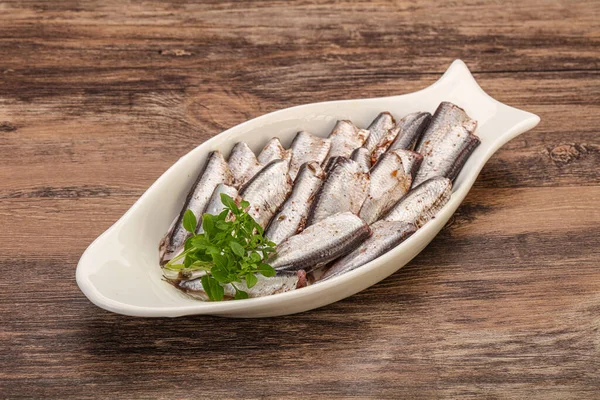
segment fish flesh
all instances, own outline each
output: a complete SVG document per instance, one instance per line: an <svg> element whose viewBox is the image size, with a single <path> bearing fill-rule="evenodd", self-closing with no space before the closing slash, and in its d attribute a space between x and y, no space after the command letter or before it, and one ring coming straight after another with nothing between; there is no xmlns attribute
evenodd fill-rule
<svg viewBox="0 0 600 400"><path fill-rule="evenodd" d="M234 186L239 189L251 179L263 166L258 160L255 154L245 142L237 142L231 151L228 161L228 164L234 178Z"/></svg>
<svg viewBox="0 0 600 400"><path fill-rule="evenodd" d="M307 227L327 217L342 212L349 211L355 214L359 213L360 209L368 194L369 188L369 173L363 170L359 163L341 156L336 159L335 164L331 167L323 184L315 196L315 199L311 207L307 221Z"/></svg>
<svg viewBox="0 0 600 400"><path fill-rule="evenodd" d="M397 149L402 149L413 150L419 139L431 121L431 114L427 112L415 112L404 117L380 140L372 154L372 161L374 164L380 156L387 151Z"/></svg>
<svg viewBox="0 0 600 400"><path fill-rule="evenodd" d="M182 209L178 217L173 223L165 237L161 241L159 248L160 265L163 265L183 250L185 242L191 235L183 226L183 216L189 208L199 220L204 211L216 186L221 183L229 185L233 184L233 177L228 165L220 151L214 151L209 154L205 165L189 193Z"/></svg>
<svg viewBox="0 0 600 400"><path fill-rule="evenodd" d="M476 128L477 123L467 115L463 109L449 102L443 102L436 110L429 125L417 147L417 151L424 156L424 160L415 180L415 186L434 176L443 176L453 180L458 174L469 156L480 143L480 139L473 133Z"/></svg>
<svg viewBox="0 0 600 400"><path fill-rule="evenodd" d="M286 160L279 159L271 162L262 169L252 178L247 183L240 191L240 195L242 199L248 201L250 205L247 211L262 228L264 229L290 193L292 188L292 181L288 174L289 164Z"/></svg>
<svg viewBox="0 0 600 400"><path fill-rule="evenodd" d="M360 210L359 215L366 223L371 224L377 221L409 191L412 183L412 178L410 174L405 171L402 158L395 152L390 152L384 154L370 171L370 182L368 195Z"/></svg>
<svg viewBox="0 0 600 400"><path fill-rule="evenodd" d="M292 157L290 163L290 168L289 173L291 178L295 179L300 167L307 162L315 161L322 165L330 151L331 145L331 140L327 138L322 138L311 134L305 131L299 131L295 137L291 145Z"/></svg>
<svg viewBox="0 0 600 400"><path fill-rule="evenodd" d="M357 216L349 211L330 216L307 228L299 234L289 237L276 247L276 252L266 262L278 271L291 271L304 270L308 273L349 252L369 237L371 233L369 226Z"/></svg>
<svg viewBox="0 0 600 400"><path fill-rule="evenodd" d="M283 159L289 161L291 160L292 152L291 150L286 150L282 145L280 141L277 137L274 137L265 145L263 149L259 154L257 158L258 162L263 166L274 160L279 159Z"/></svg>
<svg viewBox="0 0 600 400"><path fill-rule="evenodd" d="M320 187L325 177L325 173L317 161L312 161L302 165L294 182L293 188L290 196L281 207L271 221L266 231L265 236L271 241L278 244L287 238L297 233L301 232L304 228L310 207L313 201L316 192Z"/></svg>
<svg viewBox="0 0 600 400"><path fill-rule="evenodd" d="M328 155L323 165L327 164L328 159L338 156L349 157L353 150L363 145L370 131L360 129L350 121L346 120L339 120L336 124L329 136L331 143L331 147Z"/></svg>
<svg viewBox="0 0 600 400"><path fill-rule="evenodd" d="M395 154L401 158L405 173L411 177L411 186L415 179L423 160L423 156L421 154L414 151L403 149L395 149L387 152Z"/></svg>
<svg viewBox="0 0 600 400"><path fill-rule="evenodd" d="M392 115L388 112L382 112L374 119L367 129L369 131L369 135L364 144L364 147L371 153L373 152L383 138L388 135L389 131L393 129L395 125L395 121Z"/></svg>
<svg viewBox="0 0 600 400"><path fill-rule="evenodd" d="M383 219L387 221L398 221L410 223L419 228L432 219L449 200L452 192L452 183L450 179L443 177L433 177L419 185L413 189L397 203Z"/></svg>
<svg viewBox="0 0 600 400"><path fill-rule="evenodd" d="M371 261L388 252L416 232L417 228L412 224L401 221L378 221L371 225L372 235L358 247L350 253L334 262L324 273L320 279L322 281L337 276L355 269Z"/></svg>
<svg viewBox="0 0 600 400"><path fill-rule="evenodd" d="M306 274L304 271L300 270L296 272L279 272L273 277L267 277L257 274L257 282L252 288L248 288L245 280L240 283L236 282L236 286L247 293L249 298L261 297L293 290L303 287L307 285ZM188 280L174 279L164 278L168 282L178 289L195 298L206 301L210 299L204 290L200 278ZM224 298L230 300L234 298L236 291L234 287L230 284L223 284L224 292Z"/></svg>
<svg viewBox="0 0 600 400"><path fill-rule="evenodd" d="M371 167L371 158L370 153L368 149L364 147L361 147L354 150L351 154L350 159L354 160L354 161L358 162L365 171L369 171Z"/></svg>
<svg viewBox="0 0 600 400"><path fill-rule="evenodd" d="M225 208L225 206L222 202L221 198L221 194L226 194L230 196L238 205L241 200L235 187L220 183L216 188L215 188L206 208L203 214L219 215ZM202 218L199 218L198 221L197 233L200 234L204 232L202 225Z"/></svg>

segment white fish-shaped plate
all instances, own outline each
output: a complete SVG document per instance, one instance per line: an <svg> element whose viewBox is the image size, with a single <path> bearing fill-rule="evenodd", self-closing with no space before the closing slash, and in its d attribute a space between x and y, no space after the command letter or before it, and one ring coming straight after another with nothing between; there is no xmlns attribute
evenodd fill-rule
<svg viewBox="0 0 600 400"><path fill-rule="evenodd" d="M510 107L493 99L480 88L464 63L457 59L437 82L418 92L390 97L354 100L346 100L302 105L274 112L246 122L227 130L205 142L181 158L160 177L120 219L89 246L78 263L76 277L80 290L97 306L110 311L131 316L152 317L174 317L198 314L207 314L234 317L265 317L292 314L314 309L343 299L375 284L398 270L423 250L443 227L464 199L487 160L506 142L536 126L541 119L536 115ZM296 290L264 297L234 301L204 302L190 298L162 280L162 272L159 266L158 244L184 203L187 194L210 151L220 149L226 156L237 141L246 141L257 154L272 137L277 136L287 149L298 131L305 130L325 138L338 120L348 119L364 128L382 111L406 114L418 111L434 112L441 101L450 101L465 109L469 116L478 121L477 133L482 143L472 154L455 181L451 199L435 217L408 239L389 252L357 269L318 284Z"/></svg>

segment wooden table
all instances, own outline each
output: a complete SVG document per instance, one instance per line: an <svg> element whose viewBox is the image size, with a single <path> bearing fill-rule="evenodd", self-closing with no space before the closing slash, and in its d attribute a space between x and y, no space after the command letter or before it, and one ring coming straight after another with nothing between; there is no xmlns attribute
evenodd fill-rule
<svg viewBox="0 0 600 400"><path fill-rule="evenodd" d="M160 1L129 3L114 0L91 2L1 2L0 14L0 397L203 398L313 398L336 397L379 398L598 398L600 394L600 3L596 1L470 1L360 2L280 1L189 4ZM410 92L432 84L456 57L465 60L485 90L502 102L539 114L543 120L537 128L505 145L487 164L466 201L442 233L411 264L374 287L336 304L295 316L257 320L230 320L203 316L174 319L140 319L111 314L90 304L74 282L76 262L88 244L122 215L160 174L187 151L224 129L270 111L315 101L383 96Z"/></svg>

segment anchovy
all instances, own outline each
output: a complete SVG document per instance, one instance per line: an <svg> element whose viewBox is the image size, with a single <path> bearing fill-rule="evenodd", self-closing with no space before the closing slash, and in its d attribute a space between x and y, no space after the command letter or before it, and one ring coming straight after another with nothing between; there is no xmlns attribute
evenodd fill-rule
<svg viewBox="0 0 600 400"><path fill-rule="evenodd" d="M370 226L373 233L371 237L350 253L343 257L337 260L325 271L320 280L325 280L337 276L355 269L379 257L392 249L416 232L417 228L412 224L399 221L378 221Z"/></svg>
<svg viewBox="0 0 600 400"><path fill-rule="evenodd" d="M239 204L240 200L237 189L231 186L224 184L220 184L214 189L213 193L203 214L219 215L223 211L225 207L221 199L221 194L227 194ZM202 227L202 219L198 218L198 224L197 233L203 233L204 231Z"/></svg>
<svg viewBox="0 0 600 400"><path fill-rule="evenodd" d="M283 160L274 160L268 164L251 179L246 184L240 191L240 195L242 199L247 201L251 204L247 212L249 213L261 227L265 228L278 209L288 196L292 188L292 181L288 174L289 165L287 161Z"/></svg>
<svg viewBox="0 0 600 400"><path fill-rule="evenodd" d="M350 157L353 150L363 145L369 133L369 131L356 127L351 121L345 120L339 120L336 124L329 136L331 143L331 148L327 158L323 164L326 165L328 160L329 159L336 156Z"/></svg>
<svg viewBox="0 0 600 400"><path fill-rule="evenodd" d="M393 129L389 130L387 135L380 140L372 154L372 162L374 163L381 155L387 151L397 149L402 149L413 150L417 142L431 121L431 114L427 112L416 112L406 116L399 121Z"/></svg>
<svg viewBox="0 0 600 400"><path fill-rule="evenodd" d="M256 275L258 281L252 288L248 288L245 281L234 284L241 290L247 292L249 298L261 297L293 290L307 286L306 273L301 270L296 272L278 272L275 276L267 278L259 274ZM189 280L173 279L165 278L170 284L191 296L206 301L209 299L202 285L200 278ZM230 284L223 285L224 291L224 298L230 300L234 298L236 291L234 287Z"/></svg>
<svg viewBox="0 0 600 400"><path fill-rule="evenodd" d="M182 250L186 240L192 235L183 228L183 217L188 208L193 212L198 220L204 211L215 188L218 184L224 183L229 185L233 183L233 177L228 165L223 156L219 151L214 151L209 154L205 165L188 195L184 205L178 217L171 226L167 234L162 240L159 246L160 265L165 264Z"/></svg>
<svg viewBox="0 0 600 400"><path fill-rule="evenodd" d="M374 119L367 129L370 133L363 146L371 153L373 152L383 138L388 135L389 131L393 129L395 125L395 121L392 115L388 112L382 112Z"/></svg>
<svg viewBox="0 0 600 400"><path fill-rule="evenodd" d="M425 132L416 150L424 156L424 161L415 180L415 186L434 176L443 176L453 180L458 174L469 156L480 143L480 139L473 133L476 128L477 122L469 117L464 110L449 102L442 102L436 111L429 126Z"/></svg>
<svg viewBox="0 0 600 400"><path fill-rule="evenodd" d="M368 149L363 147L361 147L354 150L351 154L350 158L360 164L365 171L369 171L372 165L371 160L370 153Z"/></svg>
<svg viewBox="0 0 600 400"><path fill-rule="evenodd" d="M278 271L296 271L301 269L310 272L349 252L370 236L371 231L368 225L357 216L349 211L330 216L307 228L299 234L290 237L276 247L276 252L266 262Z"/></svg>
<svg viewBox="0 0 600 400"><path fill-rule="evenodd" d="M251 179L257 172L261 170L262 166L259 162L254 153L245 142L237 142L231 151L228 161L229 167L233 175L235 187L239 189Z"/></svg>
<svg viewBox="0 0 600 400"><path fill-rule="evenodd" d="M370 171L370 183L368 195L360 210L359 216L367 223L371 224L378 220L406 194L410 189L412 181L412 177L405 170L401 157L394 152L384 154Z"/></svg>
<svg viewBox="0 0 600 400"><path fill-rule="evenodd" d="M331 140L327 138L322 138L311 134L305 131L299 131L291 144L292 156L290 163L290 169L289 173L291 178L295 179L300 167L307 162L315 161L320 164L323 163L329 152L331 147Z"/></svg>
<svg viewBox="0 0 600 400"><path fill-rule="evenodd" d="M277 137L274 137L265 145L263 149L259 154L257 158L258 162L262 165L265 165L274 160L279 159L283 159L289 162L291 160L292 152L291 150L286 150L282 145L280 141Z"/></svg>
<svg viewBox="0 0 600 400"><path fill-rule="evenodd" d="M440 177L434 177L424 182L413 189L397 203L383 219L387 221L398 221L410 223L419 228L432 219L449 200L452 192L452 183L448 178Z"/></svg>
<svg viewBox="0 0 600 400"><path fill-rule="evenodd" d="M303 230L305 225L308 213L316 192L324 181L325 174L318 162L313 161L308 163L303 164L295 179L291 195L285 202L271 221L265 235L270 240L277 244L289 237Z"/></svg>
<svg viewBox="0 0 600 400"><path fill-rule="evenodd" d="M347 158L339 156L335 164L330 169L324 183L316 194L315 199L311 207L307 221L307 227L327 217L337 213L348 211L358 214L363 203L367 196L369 188L369 173L364 171L360 165L356 162Z"/></svg>
<svg viewBox="0 0 600 400"><path fill-rule="evenodd" d="M429 125L423 135L417 146L417 151L421 152L430 149L435 146L438 139L444 136L456 126L461 126L469 132L473 133L477 126L477 122L469 117L463 109L449 102L441 102L436 110Z"/></svg>

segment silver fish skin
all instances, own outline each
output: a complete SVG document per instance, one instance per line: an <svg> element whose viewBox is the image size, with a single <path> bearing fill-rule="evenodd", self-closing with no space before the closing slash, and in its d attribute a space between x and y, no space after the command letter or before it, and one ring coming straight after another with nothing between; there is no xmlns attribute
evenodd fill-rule
<svg viewBox="0 0 600 400"><path fill-rule="evenodd" d="M464 110L452 103L444 101L440 103L433 116L428 126L417 145L416 150L423 155L436 145L437 140L443 137L449 132L459 126L471 133L474 132L477 126L477 122L468 116Z"/></svg>
<svg viewBox="0 0 600 400"><path fill-rule="evenodd" d="M432 177L441 176L454 180L471 154L480 143L480 141L478 137L468 132L462 127L456 127L452 132L437 140L436 146L423 155L424 159L415 179L414 185L418 185L423 182Z"/></svg>
<svg viewBox="0 0 600 400"><path fill-rule="evenodd" d="M402 159L399 155L394 152L384 154L370 171L370 182L368 195L360 210L359 215L366 223L371 224L377 221L409 191L412 183L412 177L405 170Z"/></svg>
<svg viewBox="0 0 600 400"><path fill-rule="evenodd" d="M295 180L291 194L272 219L264 235L277 245L289 237L297 233L301 232L304 228L310 207L314 199L316 192L322 184L325 177L325 173L317 161L313 161L302 165Z"/></svg>
<svg viewBox="0 0 600 400"><path fill-rule="evenodd" d="M239 189L251 179L263 166L259 162L255 154L245 142L237 142L232 149L228 159L228 164L234 178L234 186Z"/></svg>
<svg viewBox="0 0 600 400"><path fill-rule="evenodd" d="M235 284L239 289L247 292L249 298L263 297L270 295L290 291L307 286L306 273L301 270L296 272L278 272L275 276L267 278L259 274L256 274L258 281L252 288L248 288L245 281ZM192 297L205 301L209 300L208 296L202 286L200 278L188 280L172 279L165 278L169 283ZM223 285L224 291L224 299L229 300L234 298L236 292L234 287L230 284Z"/></svg>
<svg viewBox="0 0 600 400"><path fill-rule="evenodd" d="M364 143L369 134L368 130L360 129L350 121L346 120L339 120L336 124L329 136L331 143L331 148L327 157L323 164L323 166L327 164L328 159L338 156L349 157L354 149L363 146Z"/></svg>
<svg viewBox="0 0 600 400"><path fill-rule="evenodd" d="M267 262L278 271L291 271L304 270L308 273L349 252L369 237L371 233L369 226L357 216L349 211L328 217L313 225L296 235L289 237L276 247L276 251Z"/></svg>
<svg viewBox="0 0 600 400"><path fill-rule="evenodd" d="M308 216L306 226L309 226L329 216L342 212L349 211L355 214L358 214L368 194L369 188L369 173L363 170L360 164L345 157L340 156L329 171L322 186L316 194Z"/></svg>
<svg viewBox="0 0 600 400"><path fill-rule="evenodd" d="M258 162L263 166L274 160L279 159L283 159L290 162L292 154L292 150L286 150L282 145L278 137L274 137L267 143L259 154L257 158Z"/></svg>
<svg viewBox="0 0 600 400"><path fill-rule="evenodd" d="M205 213L213 215L219 215L223 211L225 207L221 199L221 194L227 194L239 204L240 200L237 189L235 187L224 184L220 184L214 189L213 193L203 214ZM203 233L204 231L202 227L202 218L198 219L198 224L197 233Z"/></svg>
<svg viewBox="0 0 600 400"><path fill-rule="evenodd" d="M386 147L386 140L382 140L377 146L375 154L384 152L388 150L400 149L413 150L421 137L431 122L431 114L427 112L421 112L420 111L408 115L401 119L396 125L393 130L395 134L391 141L388 142Z"/></svg>
<svg viewBox="0 0 600 400"><path fill-rule="evenodd" d="M432 120L417 147L417 151L424 156L424 160L415 180L415 186L434 176L444 176L452 180L457 176L465 162L473 151L481 142L473 133L478 123L469 117L462 108L448 102L442 102L434 114Z"/></svg>
<svg viewBox="0 0 600 400"><path fill-rule="evenodd" d="M327 138L322 138L311 134L305 131L299 131L295 137L291 145L292 157L290 163L290 169L289 173L291 178L295 179L300 167L307 162L315 161L320 164L324 162L330 151L331 145L331 140Z"/></svg>
<svg viewBox="0 0 600 400"><path fill-rule="evenodd" d="M249 202L250 206L247 212L250 214L261 227L265 228L271 219L275 214L281 205L288 197L292 188L292 181L288 175L289 165L287 161L281 159L272 161L262 169L251 179L247 183L240 191L241 198Z"/></svg>
<svg viewBox="0 0 600 400"><path fill-rule="evenodd" d="M449 178L439 177L434 177L424 182L413 189L397 203L383 219L387 221L399 221L412 224L419 228L432 219L449 200L452 192L452 183Z"/></svg>
<svg viewBox="0 0 600 400"><path fill-rule="evenodd" d="M183 228L183 216L189 208L199 220L206 207L214 190L218 184L223 183L230 185L233 183L233 177L228 165L220 151L213 151L208 155L206 163L203 169L189 193L182 209L178 217L171 226L168 232L159 245L159 254L161 266L165 264L182 250L186 240L192 235Z"/></svg>
<svg viewBox="0 0 600 400"><path fill-rule="evenodd" d="M328 159L326 164L324 164L324 170L326 174L329 174L333 168L340 159L343 159L347 157L337 156L336 156Z"/></svg>
<svg viewBox="0 0 600 400"><path fill-rule="evenodd" d="M369 131L369 135L364 144L364 147L371 153L373 152L383 138L388 135L389 131L393 129L395 125L395 121L392 115L388 112L382 112L374 119L367 129Z"/></svg>
<svg viewBox="0 0 600 400"><path fill-rule="evenodd" d="M354 150L351 154L350 159L360 164L365 171L369 171L372 166L370 153L368 149L364 147L361 147Z"/></svg>
<svg viewBox="0 0 600 400"><path fill-rule="evenodd" d="M355 269L379 257L392 249L416 232L417 228L412 224L399 221L378 221L371 225L372 235L358 247L350 253L335 261L324 273L320 279L320 281L326 280L350 271Z"/></svg>

